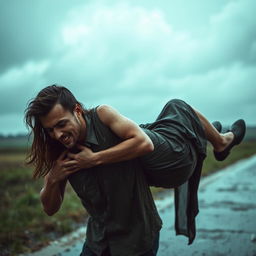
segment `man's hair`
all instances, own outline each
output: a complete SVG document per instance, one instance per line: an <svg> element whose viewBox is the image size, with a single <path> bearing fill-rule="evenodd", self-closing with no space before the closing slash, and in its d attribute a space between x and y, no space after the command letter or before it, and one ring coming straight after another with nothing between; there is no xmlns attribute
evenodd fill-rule
<svg viewBox="0 0 256 256"><path fill-rule="evenodd" d="M52 139L49 135L44 129L40 121L40 117L47 115L56 104L61 104L64 109L70 111L72 114L76 105L80 105L85 113L86 111L83 107L81 103L77 101L73 94L66 88L62 86L54 85L50 85L40 91L36 97L30 101L25 111L25 122L27 126L31 129L30 135L33 135L33 140L31 148L27 158L27 164L32 164L35 166L35 170L33 174L33 178L38 178L46 175L50 171L59 155L66 149L61 143L56 140Z"/></svg>

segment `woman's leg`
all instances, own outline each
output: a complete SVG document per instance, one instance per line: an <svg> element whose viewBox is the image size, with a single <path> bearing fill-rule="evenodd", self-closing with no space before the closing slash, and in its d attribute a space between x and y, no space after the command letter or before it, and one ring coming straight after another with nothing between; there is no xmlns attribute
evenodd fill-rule
<svg viewBox="0 0 256 256"><path fill-rule="evenodd" d="M198 111L194 109L195 112L203 125L207 140L211 143L213 147L215 152L221 152L232 142L234 138L234 134L232 132L228 132L223 134L218 132L214 126Z"/></svg>

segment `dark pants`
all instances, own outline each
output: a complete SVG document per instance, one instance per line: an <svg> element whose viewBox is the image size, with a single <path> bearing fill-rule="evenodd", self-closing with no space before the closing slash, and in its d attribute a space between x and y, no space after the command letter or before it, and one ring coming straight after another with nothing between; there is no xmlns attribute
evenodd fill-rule
<svg viewBox="0 0 256 256"><path fill-rule="evenodd" d="M141 255L142 256L156 256L157 254L158 249L159 245L159 234L158 234L154 242L153 248L147 252ZM82 252L81 252L80 256L97 256L96 254L92 252L88 246L86 245L86 241L83 246ZM101 256L111 256L109 249L108 247L102 254Z"/></svg>

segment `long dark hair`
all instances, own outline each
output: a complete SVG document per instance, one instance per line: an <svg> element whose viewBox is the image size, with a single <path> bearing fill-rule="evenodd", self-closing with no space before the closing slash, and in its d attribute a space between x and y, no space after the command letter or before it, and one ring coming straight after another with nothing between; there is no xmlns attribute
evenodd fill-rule
<svg viewBox="0 0 256 256"><path fill-rule="evenodd" d="M61 104L64 109L69 110L72 114L75 107L78 103L84 111L84 113L88 111L83 108L83 105L77 101L73 94L65 87L53 84L41 90L36 97L29 102L28 106L25 111L25 122L28 127L31 128L30 136L33 135L33 142L27 157L27 164L31 164L35 166L35 169L33 175L34 178L38 178L46 175L51 169L55 161L61 153L65 148L62 144L55 140L51 138L48 134L43 128L40 121L40 117L47 115L53 107L57 103Z"/></svg>

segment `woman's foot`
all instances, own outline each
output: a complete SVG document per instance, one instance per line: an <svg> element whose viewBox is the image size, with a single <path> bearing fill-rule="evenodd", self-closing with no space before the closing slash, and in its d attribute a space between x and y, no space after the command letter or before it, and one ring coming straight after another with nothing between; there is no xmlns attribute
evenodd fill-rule
<svg viewBox="0 0 256 256"><path fill-rule="evenodd" d="M234 139L234 134L230 131L227 132L222 134L220 134L221 138L221 143L220 143L214 148L214 152L221 152L225 150L232 142Z"/></svg>
<svg viewBox="0 0 256 256"><path fill-rule="evenodd" d="M231 127L230 131L222 135L223 141L223 143L217 147L214 148L214 153L216 160L221 161L223 161L229 154L232 148L236 145L240 144L243 139L245 135L246 130L246 126L244 120L240 119L241 120L237 120Z"/></svg>
<svg viewBox="0 0 256 256"><path fill-rule="evenodd" d="M221 133L222 128L222 124L218 121L214 121L212 124L219 133Z"/></svg>

